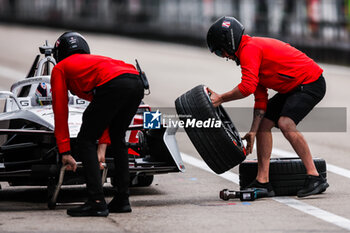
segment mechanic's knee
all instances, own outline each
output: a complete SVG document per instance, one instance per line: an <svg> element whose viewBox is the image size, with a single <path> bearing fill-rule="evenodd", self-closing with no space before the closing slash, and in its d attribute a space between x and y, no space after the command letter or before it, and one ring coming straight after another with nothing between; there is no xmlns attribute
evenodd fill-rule
<svg viewBox="0 0 350 233"><path fill-rule="evenodd" d="M283 133L294 132L296 131L296 125L294 121L290 118L285 116L281 116L278 121L278 126L281 130Z"/></svg>
<svg viewBox="0 0 350 233"><path fill-rule="evenodd" d="M275 124L274 122L266 118L263 118L260 123L258 131L258 133L269 132L271 131Z"/></svg>

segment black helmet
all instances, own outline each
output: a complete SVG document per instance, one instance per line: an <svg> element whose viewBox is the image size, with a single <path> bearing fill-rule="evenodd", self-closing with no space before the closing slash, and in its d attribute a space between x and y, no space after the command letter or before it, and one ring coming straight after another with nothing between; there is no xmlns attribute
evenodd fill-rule
<svg viewBox="0 0 350 233"><path fill-rule="evenodd" d="M55 59L57 63L61 61L71 55L76 54L90 54L90 50L88 45L86 41L83 36L76 32L66 32L60 36L57 40L54 47L53 52L53 56Z"/></svg>
<svg viewBox="0 0 350 233"><path fill-rule="evenodd" d="M207 36L207 43L209 48L211 52L223 58L223 51L227 52L227 54L235 57L235 53L239 46L243 33L245 29L243 25L237 20L233 17L224 16L219 19L212 25L208 31Z"/></svg>

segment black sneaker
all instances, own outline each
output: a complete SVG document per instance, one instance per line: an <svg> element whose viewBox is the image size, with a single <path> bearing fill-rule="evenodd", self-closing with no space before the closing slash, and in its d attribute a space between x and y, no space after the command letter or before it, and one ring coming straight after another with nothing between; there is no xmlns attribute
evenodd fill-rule
<svg viewBox="0 0 350 233"><path fill-rule="evenodd" d="M132 212L131 206L129 200L129 195L127 194L117 194L108 205L109 212L112 213L127 213Z"/></svg>
<svg viewBox="0 0 350 233"><path fill-rule="evenodd" d="M244 188L246 189L250 188L255 189L266 189L267 193L267 197L274 197L275 195L275 193L272 186L270 182L264 183L260 183L259 181L255 180L253 182L246 187Z"/></svg>
<svg viewBox="0 0 350 233"><path fill-rule="evenodd" d="M79 217L92 216L103 217L107 217L109 213L109 211L106 204L104 200L99 203L98 203L94 201L88 201L84 204L78 207L74 208L67 209L67 214L73 217Z"/></svg>
<svg viewBox="0 0 350 233"><path fill-rule="evenodd" d="M305 197L310 195L319 194L325 191L329 186L326 179L321 176L322 175L316 176L308 175L306 179L305 180L304 187L300 190L298 191L297 196L300 197Z"/></svg>

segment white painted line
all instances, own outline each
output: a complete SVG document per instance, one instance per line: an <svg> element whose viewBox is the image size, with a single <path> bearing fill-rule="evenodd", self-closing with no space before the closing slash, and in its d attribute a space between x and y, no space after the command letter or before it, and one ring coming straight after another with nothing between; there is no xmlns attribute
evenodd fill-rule
<svg viewBox="0 0 350 233"><path fill-rule="evenodd" d="M14 80L19 80L25 78L26 75L22 72L14 70L14 69L3 66L0 65L0 75L6 77L7 77Z"/></svg>
<svg viewBox="0 0 350 233"><path fill-rule="evenodd" d="M327 162L326 167L327 165L327 171L329 171L338 175L343 176L350 179L350 170L339 167L335 165L329 164ZM274 154L280 157L298 157L298 155L296 153L283 150L275 148L272 149L272 154Z"/></svg>
<svg viewBox="0 0 350 233"><path fill-rule="evenodd" d="M342 228L350 231L350 220L313 206L289 197L275 197L271 199L298 210L312 216L320 219L326 222L328 222ZM201 169L209 172L215 174L203 161L195 158L194 157L184 153L181 153L181 156L184 162ZM239 176L236 174L228 171L220 175L223 178L234 183L239 184ZM291 156L294 157L296 156Z"/></svg>
<svg viewBox="0 0 350 233"><path fill-rule="evenodd" d="M338 175L340 175L350 179L350 170L345 169L331 164L328 164L327 162L326 167L327 165L327 170L332 172Z"/></svg>
<svg viewBox="0 0 350 233"><path fill-rule="evenodd" d="M206 163L201 160L197 159L192 156L182 153L181 152L181 156L184 162L201 169L216 175L218 175L212 171L206 164ZM231 181L237 184L239 184L239 176L236 174L229 171L219 175L220 176L227 180Z"/></svg>
<svg viewBox="0 0 350 233"><path fill-rule="evenodd" d="M286 205L293 208L305 213L309 215L311 215L324 221L330 223L347 230L350 230L350 220L321 209L310 205L300 201L287 197L274 197L272 199L278 202Z"/></svg>

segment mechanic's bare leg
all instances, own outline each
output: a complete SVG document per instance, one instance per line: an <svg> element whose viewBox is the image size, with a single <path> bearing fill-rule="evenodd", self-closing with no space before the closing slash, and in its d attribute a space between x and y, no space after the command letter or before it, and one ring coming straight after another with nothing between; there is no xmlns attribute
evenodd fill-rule
<svg viewBox="0 0 350 233"><path fill-rule="evenodd" d="M257 144L258 167L258 171L256 179L258 182L263 183L269 182L269 172L270 158L272 150L272 145L273 143L271 130L274 126L274 122L266 118L263 118L260 124L259 129L256 136Z"/></svg>
<svg viewBox="0 0 350 233"><path fill-rule="evenodd" d="M319 176L319 173L318 173L314 163L312 157L309 147L303 135L296 129L296 125L294 121L290 118L285 116L281 116L278 122L279 127L287 140L289 141L295 151L301 159L306 169L308 175Z"/></svg>

